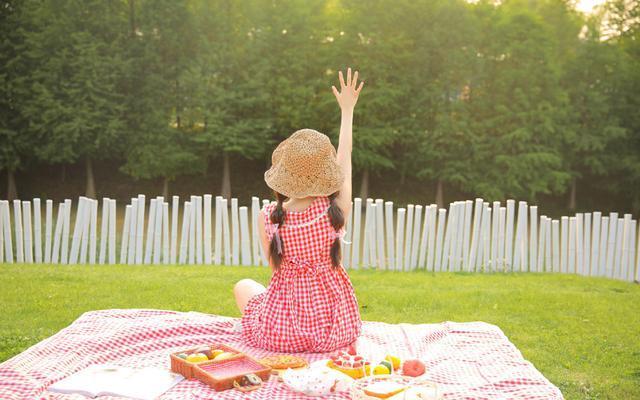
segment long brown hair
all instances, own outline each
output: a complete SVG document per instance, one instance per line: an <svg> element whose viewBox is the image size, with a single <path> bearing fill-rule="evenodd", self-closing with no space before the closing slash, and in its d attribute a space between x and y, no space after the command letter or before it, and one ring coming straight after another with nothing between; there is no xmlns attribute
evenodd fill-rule
<svg viewBox="0 0 640 400"><path fill-rule="evenodd" d="M344 215L342 210L337 204L336 199L338 191L328 196L330 203L328 214L330 222L337 233L344 227L345 221ZM272 238L269 246L270 252L270 260L273 266L276 270L280 268L284 253L279 251L284 248L283 241L277 229ZM274 192L277 204L269 216L271 224L278 224L278 228L282 227L285 220L286 213L283 207L283 203L286 197L280 193ZM331 246L330 253L333 268L339 268L342 256L341 251L340 238L337 234L335 239Z"/></svg>

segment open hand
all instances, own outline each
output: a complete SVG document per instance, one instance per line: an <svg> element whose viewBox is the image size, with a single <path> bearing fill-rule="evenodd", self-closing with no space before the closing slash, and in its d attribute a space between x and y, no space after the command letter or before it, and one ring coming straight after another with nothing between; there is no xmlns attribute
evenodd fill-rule
<svg viewBox="0 0 640 400"><path fill-rule="evenodd" d="M358 86L358 71L356 71L352 79L352 73L351 68L348 68L347 73L347 77L346 84L341 70L339 71L340 91L334 86L331 87L341 109L343 110L353 110L357 102L359 94L363 86L364 82L362 80Z"/></svg>

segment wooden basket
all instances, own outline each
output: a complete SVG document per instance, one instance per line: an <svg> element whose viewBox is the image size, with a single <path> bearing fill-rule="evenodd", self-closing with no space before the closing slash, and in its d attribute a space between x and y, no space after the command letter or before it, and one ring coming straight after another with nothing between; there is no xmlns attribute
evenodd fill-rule
<svg viewBox="0 0 640 400"><path fill-rule="evenodd" d="M178 354L185 353L190 354L204 346L200 346L186 350L177 352L170 355L171 363L171 370L176 373L183 375L186 379L190 379L194 377L194 367L199 364L211 362L216 360L211 360L203 361L199 363L195 363L189 362L182 358L178 357ZM210 346L223 351L233 353L237 355L232 358L239 357L242 353L234 348L221 344L215 344Z"/></svg>
<svg viewBox="0 0 640 400"><path fill-rule="evenodd" d="M239 382L244 375L251 374L257 375L264 383L268 380L271 374L271 368L261 363L255 359L245 354L239 354L238 356L219 361L213 360L197 364L194 369L194 377L199 380L207 384L217 391L227 390L234 387L234 382Z"/></svg>

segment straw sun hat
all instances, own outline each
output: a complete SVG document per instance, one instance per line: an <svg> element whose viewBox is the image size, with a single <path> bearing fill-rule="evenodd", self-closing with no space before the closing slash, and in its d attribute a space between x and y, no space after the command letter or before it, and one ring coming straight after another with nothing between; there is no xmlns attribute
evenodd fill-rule
<svg viewBox="0 0 640 400"><path fill-rule="evenodd" d="M336 150L326 135L311 129L300 129L279 144L272 154L272 167L264 173L265 181L270 188L290 198L302 198L312 196L327 196L338 191L344 180L344 175L336 159Z"/></svg>

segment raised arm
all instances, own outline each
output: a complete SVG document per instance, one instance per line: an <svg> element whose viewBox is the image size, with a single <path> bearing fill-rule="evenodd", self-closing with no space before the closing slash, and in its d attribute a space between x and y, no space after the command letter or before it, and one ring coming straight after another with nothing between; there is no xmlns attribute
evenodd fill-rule
<svg viewBox="0 0 640 400"><path fill-rule="evenodd" d="M341 121L338 150L337 151L337 161L344 173L345 179L336 201L346 217L349 213L351 209L352 191L352 166L351 161L353 112L358 99L359 94L365 82L361 82L358 86L358 72L356 70L352 78L352 69L348 67L346 83L341 70L339 71L340 91L334 86L331 87L341 110Z"/></svg>

